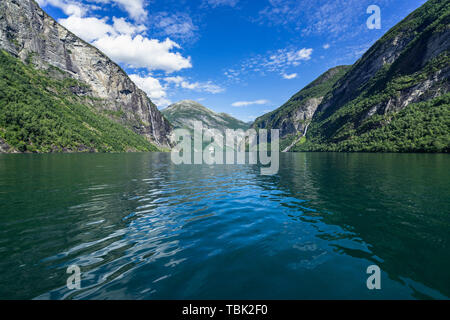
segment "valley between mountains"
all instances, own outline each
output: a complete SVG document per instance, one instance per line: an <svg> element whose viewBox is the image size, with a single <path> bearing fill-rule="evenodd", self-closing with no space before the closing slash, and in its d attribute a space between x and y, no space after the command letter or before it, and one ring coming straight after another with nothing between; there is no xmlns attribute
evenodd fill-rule
<svg viewBox="0 0 450 320"><path fill-rule="evenodd" d="M0 8L0 153L115 152L169 151L174 145L173 132L175 128L193 129L193 121L202 121L205 127L222 131L226 129L280 129L281 150L294 152L315 151L350 152L450 152L450 56L450 0L429 0L388 32L351 66L337 66L327 71L297 93L281 107L256 119L253 123L246 123L224 113L217 113L194 101L187 100L176 103L161 111L118 65L97 49L79 38L59 24L42 10L34 0L1 0Z"/></svg>

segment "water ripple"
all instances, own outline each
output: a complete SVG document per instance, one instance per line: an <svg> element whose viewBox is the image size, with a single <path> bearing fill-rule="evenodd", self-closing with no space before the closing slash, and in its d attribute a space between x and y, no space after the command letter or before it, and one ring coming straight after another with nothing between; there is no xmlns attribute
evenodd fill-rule
<svg viewBox="0 0 450 320"><path fill-rule="evenodd" d="M415 248L420 256L426 255L425 248L434 248L435 253L444 252L448 242L448 221L441 215L427 213L432 206L446 207L443 203L432 204L433 195L447 187L435 173L439 189L427 198L409 197L411 178L406 176L402 194L397 191L402 179L388 180L390 169L380 164L377 173L386 179L380 181L376 175L367 175L363 193L358 181L364 177L355 173L346 158L338 158L340 166L346 167L347 175L341 175L342 170L330 171L336 160L326 155L282 155L282 171L275 177L260 176L258 166L173 166L167 154L143 154L139 155L94 155L84 158L77 172L66 171L68 158L57 159L44 176L53 178L31 183L29 187L43 193L12 189L4 181L26 188L26 179L14 181L12 177L0 181L0 196L15 200L1 206L3 215L0 219L0 264L3 274L0 280L0 298L11 297L45 299L136 299L307 298L416 298L445 296L450 293L449 287L441 284L445 271L436 269L434 276L423 271L413 255ZM367 265L380 264L386 274L384 292L374 296L365 287ZM74 264L80 266L82 273L82 290L71 291L65 286L67 267ZM412 230L422 242L409 237ZM389 215L389 224L381 219L384 214ZM36 158L43 163L54 158ZM381 182L385 190L378 189ZM449 264L446 259L442 268Z"/></svg>

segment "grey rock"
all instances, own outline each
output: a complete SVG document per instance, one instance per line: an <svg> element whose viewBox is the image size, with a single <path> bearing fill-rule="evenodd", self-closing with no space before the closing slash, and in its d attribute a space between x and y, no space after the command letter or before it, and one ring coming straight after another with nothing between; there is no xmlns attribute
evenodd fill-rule
<svg viewBox="0 0 450 320"><path fill-rule="evenodd" d="M144 136L150 141L161 147L169 147L172 127L143 91L137 87L120 67L99 50L79 38L59 24L42 10L34 0L0 0L0 48L5 50L24 61L31 60L39 69L48 69L52 66L58 68L71 77L87 84L91 88L88 92L80 89L73 93L81 95L90 95L103 101L97 107L111 111L123 111L124 116L115 120L131 129L137 133Z"/></svg>
<svg viewBox="0 0 450 320"><path fill-rule="evenodd" d="M223 132L228 129L241 129L246 130L250 127L248 124L236 119L229 115L224 113L217 113L194 101L190 100L185 100L178 102L171 105L162 111L163 115L172 123L175 128L186 128L190 130L194 128L194 122L200 121L205 129L216 129Z"/></svg>
<svg viewBox="0 0 450 320"><path fill-rule="evenodd" d="M431 36L425 35L421 38L417 40L417 34L412 30L408 32L401 32L394 37L389 38L389 33L384 36L385 41L378 41L366 52L362 58L358 60L352 68L338 83L330 96L332 98L326 100L319 106L318 111L323 112L331 107L335 110L349 101L357 97L373 77L386 65L391 65L398 62L400 57L402 64L398 69L407 70L411 74L422 69L430 60L438 56L443 52L448 50L450 46L450 29L448 28L440 32L433 32ZM424 101L425 93L432 87L436 87L439 82L448 77L448 67L441 75L437 74L432 78L412 89L401 93L400 99L397 99L394 108L386 108L386 104L379 105L383 110L377 108L375 112L381 114L385 111L398 111L411 103L416 102ZM406 50L409 45L413 48ZM418 99L421 95L423 99ZM373 108L368 114L373 111Z"/></svg>
<svg viewBox="0 0 450 320"><path fill-rule="evenodd" d="M201 134L212 138L213 142L222 141L226 144L215 145L219 148L233 150L235 147L234 143L229 145L225 140L227 130L240 130L245 131L250 128L249 124L234 118L228 114L222 113L217 113L194 101L190 100L184 100L171 105L162 111L163 115L172 123L175 128L180 129L186 129L191 133L192 137L196 136L198 137L199 132L194 132L194 126L195 122L200 122L202 125L202 130ZM195 149L196 153L203 151Z"/></svg>
<svg viewBox="0 0 450 320"><path fill-rule="evenodd" d="M333 85L350 67L348 66L338 66L327 71L314 81L292 97L291 99L278 109L270 113L256 119L253 127L263 129L271 128L280 130L280 136L282 139L292 135L303 134L313 118L318 108L324 99L329 90L325 88Z"/></svg>
<svg viewBox="0 0 450 320"><path fill-rule="evenodd" d="M0 153L15 153L15 149L14 151L1 137L0 139Z"/></svg>

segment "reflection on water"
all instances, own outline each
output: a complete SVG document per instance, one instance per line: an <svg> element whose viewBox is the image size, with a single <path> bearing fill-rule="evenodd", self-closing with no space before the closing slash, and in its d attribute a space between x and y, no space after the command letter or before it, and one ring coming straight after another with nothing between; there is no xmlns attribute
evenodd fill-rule
<svg viewBox="0 0 450 320"><path fill-rule="evenodd" d="M208 166L175 166L170 161L170 154L148 154L24 155L0 155L0 298L77 299L162 299L233 298L237 299L384 298L450 298L449 212L450 175L447 169L450 163L447 155L303 154L282 154L279 175L261 177L259 167L250 165ZM65 287L67 266L80 265L82 273L82 290L71 291ZM382 268L382 291L368 291L366 268L374 263Z"/></svg>

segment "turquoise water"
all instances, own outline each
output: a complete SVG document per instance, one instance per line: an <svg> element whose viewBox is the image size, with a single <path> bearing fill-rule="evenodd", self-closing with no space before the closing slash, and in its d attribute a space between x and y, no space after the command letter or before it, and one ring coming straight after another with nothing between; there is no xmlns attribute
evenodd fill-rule
<svg viewBox="0 0 450 320"><path fill-rule="evenodd" d="M446 299L450 297L450 158L446 155L404 154L335 154L329 153L281 154L279 175L261 176L258 166L204 166L172 165L169 154L143 154L5 155L0 155L0 299L325 299ZM67 267L74 264L81 267L81 289L72 291L66 288ZM381 290L367 290L367 267L376 264L382 269Z"/></svg>

